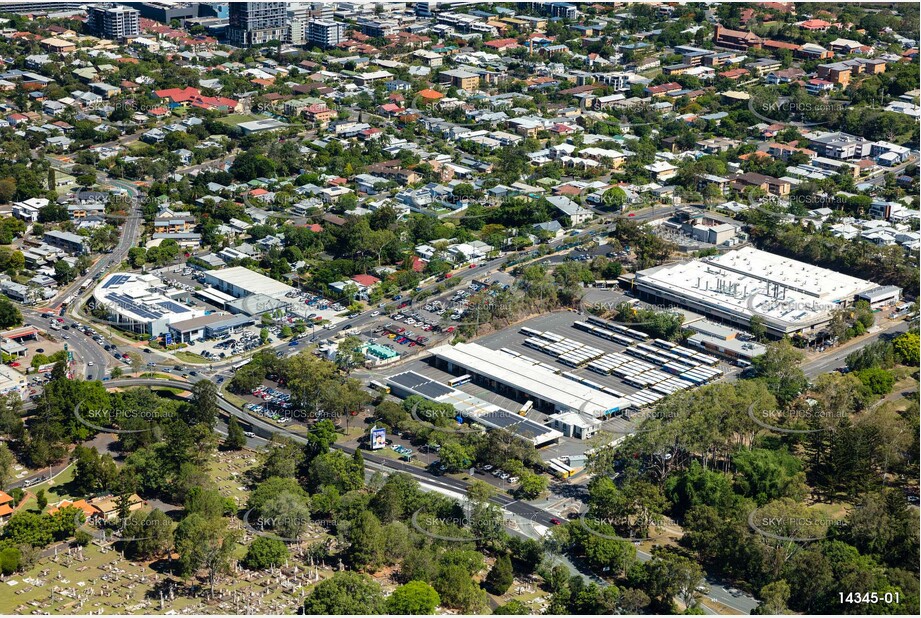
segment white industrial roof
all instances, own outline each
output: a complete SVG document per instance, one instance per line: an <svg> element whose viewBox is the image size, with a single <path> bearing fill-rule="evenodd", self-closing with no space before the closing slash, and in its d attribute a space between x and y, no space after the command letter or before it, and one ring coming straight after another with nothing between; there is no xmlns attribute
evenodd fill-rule
<svg viewBox="0 0 921 618"><path fill-rule="evenodd" d="M627 399L616 397L537 367L527 360L499 354L495 351L474 343L460 343L453 346L447 345L437 347L432 350L433 355L461 367L517 389L530 395L552 403L563 411L576 411L597 416L628 408L631 404Z"/></svg>
<svg viewBox="0 0 921 618"><path fill-rule="evenodd" d="M874 287L874 283L837 272L749 247L745 247L708 260L708 261L728 270L779 283L789 287L796 288L811 296L833 302L851 298L861 291Z"/></svg>
<svg viewBox="0 0 921 618"><path fill-rule="evenodd" d="M794 327L823 322L840 301L850 302L858 293L877 287L874 283L749 247L745 247L712 259L696 260L664 267L659 267L636 273L638 282L747 319L756 314L766 319Z"/></svg>
<svg viewBox="0 0 921 618"><path fill-rule="evenodd" d="M208 271L207 276L244 290L250 294L263 294L269 296L283 295L295 289L293 287L241 266L237 266L216 271Z"/></svg>

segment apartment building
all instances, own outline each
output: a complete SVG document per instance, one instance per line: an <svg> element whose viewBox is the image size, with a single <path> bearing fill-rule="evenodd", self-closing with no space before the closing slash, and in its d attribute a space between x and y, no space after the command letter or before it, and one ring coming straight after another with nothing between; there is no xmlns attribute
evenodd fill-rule
<svg viewBox="0 0 921 618"><path fill-rule="evenodd" d="M98 37L120 41L138 37L140 33L140 14L137 10L124 6L110 6L100 5L87 8L87 26L90 32Z"/></svg>
<svg viewBox="0 0 921 618"><path fill-rule="evenodd" d="M238 47L247 47L266 44L272 41L284 41L288 37L287 14L287 4L283 2L236 2L230 4L229 19L229 26L227 32L228 43Z"/></svg>
<svg viewBox="0 0 921 618"><path fill-rule="evenodd" d="M306 34L306 45L320 47L326 49L335 47L345 40L346 24L330 20L313 20L307 23Z"/></svg>

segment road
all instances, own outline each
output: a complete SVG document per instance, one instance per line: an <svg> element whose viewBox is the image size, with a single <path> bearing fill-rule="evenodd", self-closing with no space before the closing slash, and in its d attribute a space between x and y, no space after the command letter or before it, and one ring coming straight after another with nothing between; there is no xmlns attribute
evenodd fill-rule
<svg viewBox="0 0 921 618"><path fill-rule="evenodd" d="M910 328L908 322L902 321L891 325L867 338L861 338L847 343L826 353L811 361L803 364L802 368L808 378L813 378L821 374L831 372L840 367L844 366L846 356L858 349L878 340L882 335L892 335L906 331Z"/></svg>
<svg viewBox="0 0 921 618"><path fill-rule="evenodd" d="M59 292L49 304L51 308L58 308L64 300L73 294L77 293L81 285L87 280L91 280L98 274L103 273L112 265L120 263L127 255L129 249L135 245L140 227L141 217L138 200L139 192L136 186L128 181L104 179L99 184L109 184L123 189L128 192L130 198L128 204L128 214L124 221L124 225L121 231L119 242L110 254L102 254L88 270L86 274L77 278L69 285Z"/></svg>
<svg viewBox="0 0 921 618"><path fill-rule="evenodd" d="M890 168L885 168L872 178L864 182L878 186L884 183L886 178L890 176L898 177L907 167L917 162L916 156L911 155L907 161L897 166Z"/></svg>
<svg viewBox="0 0 921 618"><path fill-rule="evenodd" d="M365 462L392 472L403 472L427 485L456 493L465 494L469 486L467 482L451 477L434 475L411 464L378 456L363 450L362 454ZM304 435L278 427L235 406L222 397L219 392L217 403L223 413L237 417L259 437L251 441L256 445L266 445L274 435L281 435L301 444L308 442ZM490 500L507 511L538 525L551 529L555 515L530 504L499 493ZM758 604L754 598L745 594L736 596L729 592L729 588L711 579L709 596L743 614L749 614ZM162 386L189 390L191 383L174 380L148 379L111 380L106 384L107 388L138 386ZM356 449L347 445L333 444L334 448L351 455ZM641 560L649 560L651 556L643 552L637 552ZM208 378L197 376L194 381Z"/></svg>

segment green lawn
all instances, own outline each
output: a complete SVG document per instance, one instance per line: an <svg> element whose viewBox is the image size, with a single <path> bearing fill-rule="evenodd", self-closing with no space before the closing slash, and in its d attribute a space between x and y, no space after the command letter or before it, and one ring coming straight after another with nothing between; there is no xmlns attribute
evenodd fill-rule
<svg viewBox="0 0 921 618"><path fill-rule="evenodd" d="M199 354L186 351L178 351L173 353L175 357L185 362L191 363L202 364L208 364L211 362Z"/></svg>
<svg viewBox="0 0 921 618"><path fill-rule="evenodd" d="M28 488L28 490L32 495L25 502L25 509L32 509L36 508L36 500L34 496L39 490L44 489L46 493L48 504L52 505L64 499L71 499L74 497L67 493L66 487L73 480L74 476L75 466L71 465L50 481L46 481Z"/></svg>
<svg viewBox="0 0 921 618"><path fill-rule="evenodd" d="M220 119L220 122L234 126L238 125L241 123L264 119L264 117L251 114L231 114Z"/></svg>

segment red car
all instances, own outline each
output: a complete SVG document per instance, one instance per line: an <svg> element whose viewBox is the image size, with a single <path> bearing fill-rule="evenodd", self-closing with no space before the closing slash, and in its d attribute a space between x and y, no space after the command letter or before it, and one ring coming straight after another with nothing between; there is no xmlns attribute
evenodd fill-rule
<svg viewBox="0 0 921 618"><path fill-rule="evenodd" d="M560 525L563 523L560 519L556 518L551 518L550 522L554 525Z"/></svg>

